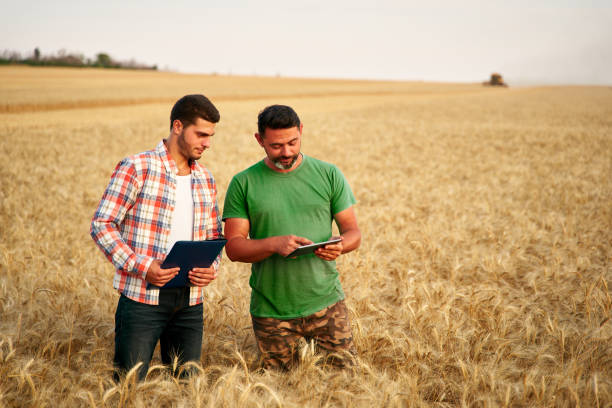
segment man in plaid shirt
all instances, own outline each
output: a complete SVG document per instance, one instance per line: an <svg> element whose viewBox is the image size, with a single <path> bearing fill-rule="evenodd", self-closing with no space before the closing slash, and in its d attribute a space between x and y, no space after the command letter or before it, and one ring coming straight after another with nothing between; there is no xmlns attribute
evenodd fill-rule
<svg viewBox="0 0 612 408"><path fill-rule="evenodd" d="M203 326L203 288L216 278L219 259L209 268L194 268L188 275L192 286L177 288L160 288L178 274L179 268L161 269L161 263L175 242L181 240L204 240L220 238L222 229L216 196L216 186L212 174L197 161L210 146L220 115L215 106L203 95L187 95L177 101L171 112L169 137L159 142L155 149L124 158L116 167L92 220L91 234L95 242L116 268L113 285L120 293L115 319L115 379L140 362L139 379L145 379L156 343L160 341L162 362L169 365L176 355L180 364L189 361L200 362Z"/></svg>

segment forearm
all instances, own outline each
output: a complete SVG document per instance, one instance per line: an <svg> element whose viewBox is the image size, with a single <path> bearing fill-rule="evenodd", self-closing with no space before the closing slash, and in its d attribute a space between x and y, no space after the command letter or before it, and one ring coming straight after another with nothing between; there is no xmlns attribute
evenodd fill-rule
<svg viewBox="0 0 612 408"><path fill-rule="evenodd" d="M133 206L140 191L142 184L139 180L133 163L128 159L124 159L118 164L104 193L91 222L90 233L94 241L116 268L138 275L144 279L148 269L154 258L136 254L124 239L119 230L119 226L123 221L128 209Z"/></svg>
<svg viewBox="0 0 612 408"><path fill-rule="evenodd" d="M212 195L212 202L214 203L210 212L206 214L205 225L207 226L206 233L206 239L210 240L215 239L223 238L223 231L221 215L219 211L218 206L216 194L216 189L214 189Z"/></svg>
<svg viewBox="0 0 612 408"><path fill-rule="evenodd" d="M208 217L207 224L209 227L206 232L206 240L212 240L219 239L223 238L221 217L219 211L215 192L213 199L214 205L209 216ZM221 260L221 252L211 266L218 272Z"/></svg>
<svg viewBox="0 0 612 408"><path fill-rule="evenodd" d="M116 227L112 223L93 219L90 232L93 239L96 244L102 251L109 261L118 269L135 274L144 279L148 269L154 258L138 255L126 244Z"/></svg>
<svg viewBox="0 0 612 408"><path fill-rule="evenodd" d="M341 235L343 239L342 242L343 247L342 252L344 254L352 251L358 248L360 244L361 240L361 234L359 229L350 229L346 231L343 231Z"/></svg>
<svg viewBox="0 0 612 408"><path fill-rule="evenodd" d="M275 237L271 237L263 239L259 239L255 240L246 238L240 236L236 236L229 239L225 247L226 253L231 261L237 262L254 263L261 261L271 256L276 253L274 244L275 240Z"/></svg>

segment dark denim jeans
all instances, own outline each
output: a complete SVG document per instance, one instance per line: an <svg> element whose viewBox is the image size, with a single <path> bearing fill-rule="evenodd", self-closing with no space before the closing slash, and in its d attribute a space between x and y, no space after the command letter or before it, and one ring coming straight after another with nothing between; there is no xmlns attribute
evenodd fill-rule
<svg viewBox="0 0 612 408"><path fill-rule="evenodd" d="M203 327L203 304L189 306L189 287L183 288L160 289L159 305L150 305L134 301L121 294L115 316L115 353L114 360L116 380L139 362L143 362L138 374L139 380L143 380L146 376L153 353L158 340L160 341L160 349L162 362L167 365L171 365L175 355L180 365L188 361L200 362Z"/></svg>

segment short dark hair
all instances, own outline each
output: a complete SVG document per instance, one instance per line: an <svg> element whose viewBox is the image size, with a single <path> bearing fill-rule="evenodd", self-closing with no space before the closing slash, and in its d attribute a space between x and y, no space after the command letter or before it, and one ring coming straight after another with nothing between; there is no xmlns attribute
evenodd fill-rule
<svg viewBox="0 0 612 408"><path fill-rule="evenodd" d="M300 127L301 122L296 112L291 107L284 105L272 105L263 109L258 116L258 131L261 137L264 137L265 130L266 128L273 129L286 129L294 127Z"/></svg>
<svg viewBox="0 0 612 408"><path fill-rule="evenodd" d="M176 102L172 109L170 117L170 129L172 129L172 125L175 120L180 120L184 127L195 123L198 117L212 123L217 123L220 119L220 115L217 109L209 99L203 95L199 94L185 95Z"/></svg>

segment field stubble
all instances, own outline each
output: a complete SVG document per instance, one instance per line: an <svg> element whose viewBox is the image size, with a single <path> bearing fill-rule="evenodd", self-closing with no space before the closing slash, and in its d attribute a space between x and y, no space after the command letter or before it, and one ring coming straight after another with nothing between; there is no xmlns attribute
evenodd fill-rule
<svg viewBox="0 0 612 408"><path fill-rule="evenodd" d="M223 88L224 96L218 103L222 116L212 149L201 160L216 176L222 202L231 175L263 157L253 137L258 111L269 103L286 103L294 106L304 121L303 152L339 165L354 189L363 241L360 249L338 261L361 365L352 371L337 371L325 366L321 355L306 343L301 350L302 365L288 374L260 371L248 311L248 266L224 260L220 277L207 290L201 374L183 383L171 378L155 356L147 383L136 384L132 376L117 386L110 380L116 295L111 285L113 270L88 236L89 221L115 164L125 155L150 148L166 135L172 97L172 78L162 82L156 94L156 80L142 77L143 89L134 90L134 103L64 110L56 109L79 94L79 84L36 105L28 95L36 95L40 87L26 70L21 85L27 98L20 100L4 81L0 152L0 406L157 406L610 406L612 402L612 300L610 296L612 244L612 90L608 88L536 88L499 90L469 86L409 84L330 82L309 93L303 90L313 84L294 80L266 88L251 78L249 100L232 88ZM110 79L102 100L126 83ZM148 98L170 98L168 103L145 103ZM207 78L192 91L206 92ZM185 78L176 81L182 94Z"/></svg>

